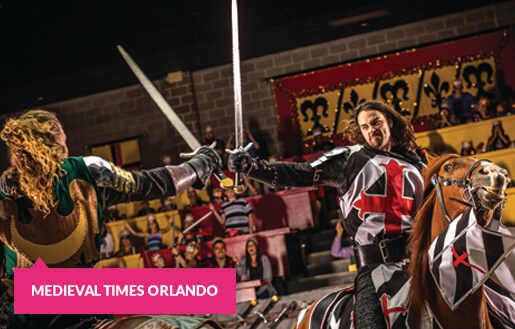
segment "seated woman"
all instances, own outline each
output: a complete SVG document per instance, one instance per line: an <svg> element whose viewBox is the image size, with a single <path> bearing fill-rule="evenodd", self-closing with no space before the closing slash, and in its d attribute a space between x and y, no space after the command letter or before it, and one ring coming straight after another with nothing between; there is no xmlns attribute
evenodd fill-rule
<svg viewBox="0 0 515 329"><path fill-rule="evenodd" d="M272 278L273 278L271 265L268 256L260 254L257 241L253 237L246 240L246 248L245 256L239 264L237 264L237 273L241 278L242 281L260 280L265 284L256 289L256 295L258 299L268 298L278 293L272 284Z"/></svg>
<svg viewBox="0 0 515 329"><path fill-rule="evenodd" d="M488 140L486 147L487 151L493 151L502 149L507 148L511 145L510 137L505 134L503 126L501 121L494 121L492 124L492 128L491 135Z"/></svg>
<svg viewBox="0 0 515 329"><path fill-rule="evenodd" d="M134 231L130 225L126 221L124 222L125 226L131 234L138 237L147 239L146 246L146 250L157 250L163 248L162 239L162 235L168 232L171 228L173 224L173 217L168 218L168 224L166 228L160 229L159 225L156 218L152 213L147 216L147 221L148 229L147 233L139 232Z"/></svg>
<svg viewBox="0 0 515 329"><path fill-rule="evenodd" d="M129 255L136 254L137 252L135 246L134 248L132 237L128 231L122 231L120 234L119 249L117 253L114 255L117 257L121 257Z"/></svg>

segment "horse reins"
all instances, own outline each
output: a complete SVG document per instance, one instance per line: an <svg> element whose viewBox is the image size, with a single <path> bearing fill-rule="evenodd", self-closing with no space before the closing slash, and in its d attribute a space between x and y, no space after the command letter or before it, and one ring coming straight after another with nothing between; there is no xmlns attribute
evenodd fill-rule
<svg viewBox="0 0 515 329"><path fill-rule="evenodd" d="M437 198L445 218L449 222L453 221L449 216L444 202L442 189L440 185L449 186L461 186L464 188L463 195L463 200L456 199L451 197L450 200L457 202L470 207L475 208L475 202L472 195L472 182L470 179L472 172L480 165L485 162L490 163L492 162L488 160L477 160L469 169L466 174L464 178L460 179L455 179L447 178L440 176L436 174L432 176L431 181L436 190Z"/></svg>

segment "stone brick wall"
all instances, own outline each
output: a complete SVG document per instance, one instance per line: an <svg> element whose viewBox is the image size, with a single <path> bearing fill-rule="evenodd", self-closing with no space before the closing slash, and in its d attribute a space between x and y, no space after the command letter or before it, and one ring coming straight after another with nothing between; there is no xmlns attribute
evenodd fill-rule
<svg viewBox="0 0 515 329"><path fill-rule="evenodd" d="M161 156L166 153L176 155L181 151L188 151L185 144L181 150L175 141L183 142L179 135L170 125L164 116L140 85L110 91L54 104L48 107L57 113L68 136L70 154L88 154L87 146L133 137L140 136L140 148L145 167L151 167L159 165ZM196 114L190 75L185 71L182 81L170 85L164 80L154 81L158 89L193 133L198 133L198 118Z"/></svg>
<svg viewBox="0 0 515 329"><path fill-rule="evenodd" d="M272 153L280 153L281 146L277 138L277 119L271 85L261 80L265 78L307 70L389 52L489 30L498 27L515 24L515 0L502 3L377 31L251 59L242 62L242 83L244 118L246 122L251 121L270 137ZM71 154L87 154L86 146L141 135L141 149L145 167L159 166L161 154L185 151L189 149L139 85L105 92L47 106L57 112L68 134ZM200 138L200 129L209 124L214 126L217 137L226 139L233 129L233 93L231 64L190 72L183 72L183 80L170 85L164 80L155 81L159 89L188 126Z"/></svg>
<svg viewBox="0 0 515 329"><path fill-rule="evenodd" d="M374 32L367 33L347 38L301 48L252 59L242 62L242 83L244 119L256 118L260 126L275 142L272 149L276 153L280 152L280 144L277 140L277 119L271 85L259 80L270 77L301 71L375 55L480 32L502 26L508 26L515 23L515 0L497 5L479 8L461 13L426 20ZM225 65L199 71L192 73L196 91L196 99L201 116L202 126L209 124L215 125L220 136L227 136L233 128L231 65Z"/></svg>

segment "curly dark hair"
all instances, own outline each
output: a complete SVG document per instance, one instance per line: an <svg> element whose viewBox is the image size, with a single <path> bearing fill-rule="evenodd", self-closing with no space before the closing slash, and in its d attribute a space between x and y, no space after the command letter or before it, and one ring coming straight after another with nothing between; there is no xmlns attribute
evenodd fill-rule
<svg viewBox="0 0 515 329"><path fill-rule="evenodd" d="M344 134L352 143L361 144L367 144L360 129L357 118L360 112L366 110L376 110L384 114L388 121L392 121L393 125L391 130L392 146L392 151L402 154L414 151L417 147L413 130L408 120L403 117L394 109L388 105L382 102L373 100L359 104L355 109L347 127L346 128Z"/></svg>

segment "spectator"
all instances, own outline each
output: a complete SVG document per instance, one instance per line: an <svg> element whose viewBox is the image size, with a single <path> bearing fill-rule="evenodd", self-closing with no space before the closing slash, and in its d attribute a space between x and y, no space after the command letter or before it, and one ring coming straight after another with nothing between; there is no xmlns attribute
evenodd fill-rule
<svg viewBox="0 0 515 329"><path fill-rule="evenodd" d="M257 155L257 150L259 150L260 146L260 144L256 141L251 133L247 130L243 130L243 141L241 146L245 148L248 144L252 143L252 147L247 151L254 159ZM234 133L232 133L229 138L226 144L226 149L231 149L231 150L235 148Z"/></svg>
<svg viewBox="0 0 515 329"><path fill-rule="evenodd" d="M453 84L453 91L451 95L445 101L449 106L451 110L451 115L455 116L459 123L465 123L471 117L472 113L472 106L475 102L474 98L471 94L467 92L463 92L463 84L461 80L455 80Z"/></svg>
<svg viewBox="0 0 515 329"><path fill-rule="evenodd" d="M215 136L214 131L211 125L207 125L204 131L204 140L203 145L209 146L214 143L216 143L214 147L215 151L222 157L224 150L225 144L222 139L217 139Z"/></svg>
<svg viewBox="0 0 515 329"><path fill-rule="evenodd" d="M194 188L191 187L187 189L187 195L189 202L189 206L187 207L193 207L200 206L204 204L204 202L197 194Z"/></svg>
<svg viewBox="0 0 515 329"><path fill-rule="evenodd" d="M186 245L191 242L193 241L196 243L200 243L203 239L204 238L200 238L199 234L201 230L198 225L197 226L190 230L186 233L184 235L181 231L178 235L177 240L177 244L180 245ZM194 222L194 218L191 212L192 211L186 211L185 214L183 224L184 230L188 229Z"/></svg>
<svg viewBox="0 0 515 329"><path fill-rule="evenodd" d="M505 134L503 126L501 121L494 121L492 124L492 130L491 135L488 140L486 147L487 151L493 151L502 149L507 148L511 145L511 141L509 136Z"/></svg>
<svg viewBox="0 0 515 329"><path fill-rule="evenodd" d="M164 154L161 159L163 167L164 166L171 166L173 165L173 161L172 156L168 154Z"/></svg>
<svg viewBox="0 0 515 329"><path fill-rule="evenodd" d="M213 204L209 204L209 208L220 223L225 229L226 236L233 236L250 233L253 233L254 219L254 211L245 199L241 197L237 197L233 189L229 189L224 191L228 199L228 201L221 205L220 215L216 210Z"/></svg>
<svg viewBox="0 0 515 329"><path fill-rule="evenodd" d="M159 253L154 253L151 258L152 258L152 263L155 268L166 268L166 262L163 256Z"/></svg>
<svg viewBox="0 0 515 329"><path fill-rule="evenodd" d="M131 234L127 231L122 231L120 234L119 249L117 253L115 255L116 257L120 257L129 255L136 254L136 249L133 244L133 242Z"/></svg>
<svg viewBox="0 0 515 329"><path fill-rule="evenodd" d="M273 279L271 264L268 256L261 254L257 242L253 237L246 240L245 257L237 266L237 273L241 278L242 281L260 280L264 284L256 289L256 295L258 299L268 298L276 294L276 290L272 284L272 277Z"/></svg>
<svg viewBox="0 0 515 329"><path fill-rule="evenodd" d="M224 193L222 188L214 188L212 192L211 201L212 203L216 203L224 201Z"/></svg>
<svg viewBox="0 0 515 329"><path fill-rule="evenodd" d="M173 224L173 217L168 218L168 225L165 229L160 229L159 225L156 218L152 213L147 216L147 221L148 229L147 233L139 232L134 231L130 225L126 221L124 222L125 226L131 234L138 237L147 239L146 246L146 250L157 250L163 248L162 241L162 236L170 230Z"/></svg>
<svg viewBox="0 0 515 329"><path fill-rule="evenodd" d="M314 145L311 153L326 152L334 148L336 146L332 143L324 140L323 135L321 128L317 127L313 129L313 139Z"/></svg>
<svg viewBox="0 0 515 329"><path fill-rule="evenodd" d="M114 249L114 241L113 237L109 231L105 222L104 222L102 226L102 229L100 237L100 259L104 259L109 258L113 255Z"/></svg>
<svg viewBox="0 0 515 329"><path fill-rule="evenodd" d="M177 210L177 206L170 201L169 199L165 198L160 200L161 202L161 206L158 210L159 213L163 212L174 211L172 210Z"/></svg>
<svg viewBox="0 0 515 329"><path fill-rule="evenodd" d="M503 102L498 102L496 106L495 116L497 117L501 117L511 115L511 113L510 111L506 109L506 104Z"/></svg>
<svg viewBox="0 0 515 329"><path fill-rule="evenodd" d="M484 97L482 97L477 104L475 108L478 116L479 116L480 120L486 120L491 118L489 111L490 102L488 98Z"/></svg>
<svg viewBox="0 0 515 329"><path fill-rule="evenodd" d="M467 140L469 141L464 141L462 142L462 146L461 153L460 151L461 156L466 156L475 155L477 152L473 145L472 140Z"/></svg>
<svg viewBox="0 0 515 329"><path fill-rule="evenodd" d="M116 221L123 218L124 217L119 214L119 211L116 205L112 205L108 207L106 212L105 213L105 221L107 222Z"/></svg>
<svg viewBox="0 0 515 329"><path fill-rule="evenodd" d="M149 214L155 214L156 212L156 210L150 207L150 205L149 201L142 201L141 204L140 208L137 213L137 216L145 216Z"/></svg>
<svg viewBox="0 0 515 329"><path fill-rule="evenodd" d="M212 243L212 252L213 256L205 261L203 267L210 268L235 268L238 258L236 257L230 258L232 257L227 256L226 251L226 245L223 239L219 238L215 238Z"/></svg>
<svg viewBox="0 0 515 329"><path fill-rule="evenodd" d="M342 247L341 244L344 230L343 229L342 222L338 221L336 225L336 229L337 233L333 241L331 249L331 255L336 258L348 259L352 257L354 257L354 251L352 246L346 246Z"/></svg>
<svg viewBox="0 0 515 329"><path fill-rule="evenodd" d="M440 112L440 116L436 126L436 129L448 127L450 127L454 125L451 118L450 113L450 111L448 105L444 104Z"/></svg>
<svg viewBox="0 0 515 329"><path fill-rule="evenodd" d="M172 254L176 257L176 266L183 268L194 268L198 267L198 263L196 258L198 254L199 250L198 244L194 242L189 242L186 247L184 252L184 256L180 253L176 246L172 248Z"/></svg>

